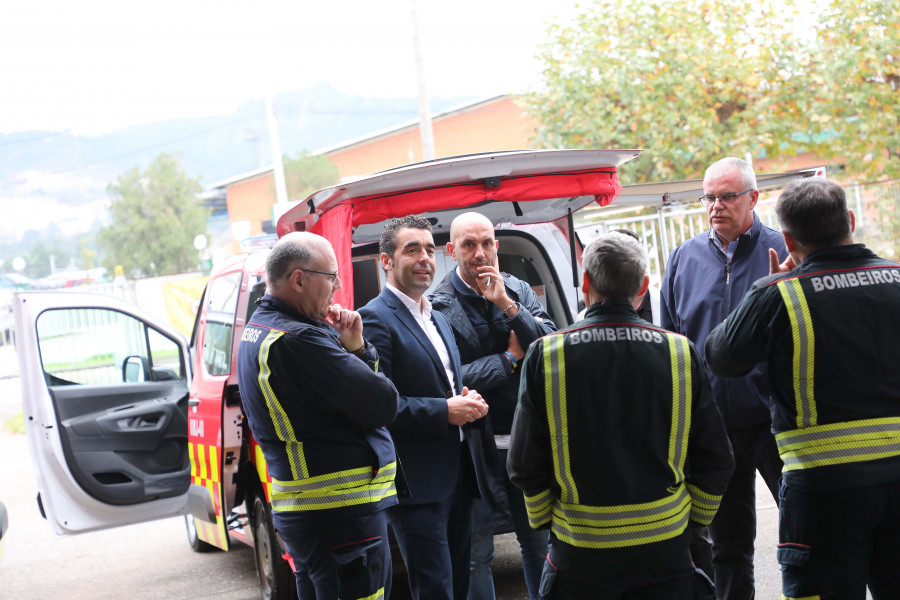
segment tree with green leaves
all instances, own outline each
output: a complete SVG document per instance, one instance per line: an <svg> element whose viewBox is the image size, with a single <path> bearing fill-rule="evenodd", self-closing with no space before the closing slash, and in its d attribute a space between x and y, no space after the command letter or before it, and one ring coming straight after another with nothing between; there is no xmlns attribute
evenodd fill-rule
<svg viewBox="0 0 900 600"><path fill-rule="evenodd" d="M37 279L49 276L53 273L53 268L62 269L66 267L70 259L70 255L63 247L63 240L59 237L53 237L46 241L40 240L24 255L25 267L23 274L33 279Z"/></svg>
<svg viewBox="0 0 900 600"><path fill-rule="evenodd" d="M303 151L292 158L285 156L284 161L285 180L289 200L304 200L310 193L340 182L340 177L336 164L324 155L312 155L307 151Z"/></svg>
<svg viewBox="0 0 900 600"><path fill-rule="evenodd" d="M865 180L900 179L900 3L895 0L831 0L821 14L817 32L815 50L810 54L806 78L814 84L816 93L810 109L822 125L824 132L834 131L834 139L826 139L816 149L819 154L829 158L840 158L849 173Z"/></svg>
<svg viewBox="0 0 900 600"><path fill-rule="evenodd" d="M109 210L111 225L99 231L98 241L105 252L107 267L111 273L116 265L121 265L130 276L149 276L179 273L196 268L198 257L192 243L196 235L206 233L208 212L196 197L202 188L198 181L188 177L181 167L179 155L161 154L142 172L136 167L119 176L116 182L107 187L112 200Z"/></svg>
<svg viewBox="0 0 900 600"><path fill-rule="evenodd" d="M542 49L544 89L527 99L529 110L542 123L536 142L546 147L621 147L646 149L644 156L622 172L624 180L635 182L702 176L705 167L722 156L789 157L803 151L816 151L826 158L843 156L853 172L874 178L896 176L891 160L869 160L866 156L897 156L897 50L900 38L895 0L824 0L821 10L790 0L594 0L572 24L551 26L551 42Z"/></svg>

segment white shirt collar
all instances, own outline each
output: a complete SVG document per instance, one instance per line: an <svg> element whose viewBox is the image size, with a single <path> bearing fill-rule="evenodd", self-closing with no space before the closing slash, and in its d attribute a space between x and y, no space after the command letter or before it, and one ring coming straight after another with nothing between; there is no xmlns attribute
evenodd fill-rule
<svg viewBox="0 0 900 600"><path fill-rule="evenodd" d="M390 283L386 283L386 288L396 295L411 313L420 315L426 320L430 319L432 309L432 305L424 294L418 302L414 300L394 286Z"/></svg>

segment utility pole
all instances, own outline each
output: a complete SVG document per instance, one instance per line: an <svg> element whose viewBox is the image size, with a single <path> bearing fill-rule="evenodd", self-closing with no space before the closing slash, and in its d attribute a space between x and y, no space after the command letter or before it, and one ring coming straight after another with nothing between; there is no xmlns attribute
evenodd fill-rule
<svg viewBox="0 0 900 600"><path fill-rule="evenodd" d="M433 160L435 157L434 142L430 106L426 86L424 61L422 53L417 6L417 0L411 0L411 9L413 38L418 86L420 133L423 156L423 160Z"/></svg>
<svg viewBox="0 0 900 600"><path fill-rule="evenodd" d="M271 95L267 95L265 100L269 133L269 138L273 164L273 169L275 181L276 197L278 203L285 203L288 201L280 140L277 123L274 113L272 102Z"/></svg>

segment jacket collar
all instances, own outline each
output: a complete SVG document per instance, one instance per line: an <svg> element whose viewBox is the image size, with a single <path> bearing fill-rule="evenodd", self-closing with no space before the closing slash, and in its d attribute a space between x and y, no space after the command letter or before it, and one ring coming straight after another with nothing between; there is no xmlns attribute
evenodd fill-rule
<svg viewBox="0 0 900 600"><path fill-rule="evenodd" d="M752 247L759 238L763 225L755 210L752 211L753 221L749 229L740 235L736 241L737 247L732 256L736 257L738 253L745 254L747 247ZM710 227L708 236L709 242L718 252L722 252L721 247L722 242L718 238L714 229Z"/></svg>
<svg viewBox="0 0 900 600"><path fill-rule="evenodd" d="M805 259L802 264L809 262L837 260L849 260L861 258L877 258L877 255L860 242L853 244L844 244L822 248L810 253Z"/></svg>
<svg viewBox="0 0 900 600"><path fill-rule="evenodd" d="M325 326L329 328L328 324L316 319L307 316L301 313L283 301L266 293L258 301L259 307L278 312L283 314L294 320L316 326Z"/></svg>
<svg viewBox="0 0 900 600"><path fill-rule="evenodd" d="M621 315L638 316L632 305L626 300L606 300L606 301L594 303L587 310L585 314L585 319L602 315Z"/></svg>

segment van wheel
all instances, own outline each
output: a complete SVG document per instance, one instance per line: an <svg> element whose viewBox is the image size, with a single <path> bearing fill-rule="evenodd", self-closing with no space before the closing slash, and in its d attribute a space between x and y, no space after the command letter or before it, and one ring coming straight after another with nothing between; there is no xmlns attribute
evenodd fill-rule
<svg viewBox="0 0 900 600"><path fill-rule="evenodd" d="M193 515L184 515L188 541L193 551L200 553L211 552L219 549L217 547L204 541L199 538Z"/></svg>
<svg viewBox="0 0 900 600"><path fill-rule="evenodd" d="M276 536L272 522L271 513L266 502L258 496L254 499L253 510L253 523L254 551L262 598L266 600L292 600L296 598L296 585L294 575L287 561L282 557L279 543Z"/></svg>

